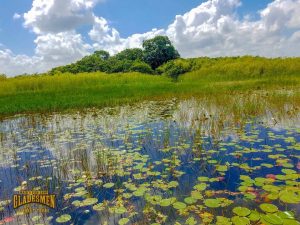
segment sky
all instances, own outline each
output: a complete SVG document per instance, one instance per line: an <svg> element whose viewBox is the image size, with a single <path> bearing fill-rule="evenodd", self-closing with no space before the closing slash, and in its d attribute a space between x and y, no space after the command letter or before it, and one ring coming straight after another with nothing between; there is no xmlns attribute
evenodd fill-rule
<svg viewBox="0 0 300 225"><path fill-rule="evenodd" d="M103 49L109 51L112 55L127 48L141 47L142 41L158 35L167 35L178 50L183 58L206 56L211 57L245 55L255 55L269 57L279 57L300 56L300 0L21 0L0 0L0 72L10 76L26 73L35 73L47 71L54 67L71 63L97 50Z"/></svg>

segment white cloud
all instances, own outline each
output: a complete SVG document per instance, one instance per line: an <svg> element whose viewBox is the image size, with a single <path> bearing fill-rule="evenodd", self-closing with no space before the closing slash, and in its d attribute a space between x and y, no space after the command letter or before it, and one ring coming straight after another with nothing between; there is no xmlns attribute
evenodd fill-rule
<svg viewBox="0 0 300 225"><path fill-rule="evenodd" d="M160 30L154 29L151 31L141 34L135 34L127 38L121 38L119 33L116 29L109 27L108 23L104 18L100 18L96 17L95 22L92 29L89 33L90 38L95 42L93 46L96 49L104 49L108 51L112 54L116 53L127 48L132 48L141 47L143 40L145 40L153 37L159 35L163 35L164 33L165 35L164 30Z"/></svg>
<svg viewBox="0 0 300 225"><path fill-rule="evenodd" d="M32 4L30 11L24 14L24 26L33 30L36 34L45 33L55 33L73 30L84 24L92 24L94 20L94 16L92 10L95 5L99 0L34 0Z"/></svg>
<svg viewBox="0 0 300 225"><path fill-rule="evenodd" d="M16 20L20 19L22 16L20 14L16 13L13 15L13 19Z"/></svg>
<svg viewBox="0 0 300 225"><path fill-rule="evenodd" d="M83 42L81 35L74 32L63 32L56 34L49 34L38 36L34 42L36 43L35 55L31 57L24 55L16 55L11 51L3 47L0 50L0 72L9 75L16 75L25 73L29 73L44 72L49 70L54 67L71 63L78 60L89 53L91 46Z"/></svg>
<svg viewBox="0 0 300 225"><path fill-rule="evenodd" d="M8 49L3 48L5 49L0 49L0 73L3 73L7 75L14 75L26 73L34 73L42 69L40 66L41 58L34 56L35 57L31 57L24 55L17 55L13 54L13 52Z"/></svg>
<svg viewBox="0 0 300 225"><path fill-rule="evenodd" d="M213 0L202 4L194 9L181 16L177 16L174 22L167 29L167 35L171 38L181 54L186 57L203 56L214 56L243 55L248 54L274 57L277 56L299 56L300 45L291 37L300 29L300 0L276 0L268 5L265 9L260 12L260 18L255 21L250 21L246 18L241 20L237 17L235 12L240 4L237 0L228 1L224 0Z"/></svg>
<svg viewBox="0 0 300 225"><path fill-rule="evenodd" d="M155 29L142 34L134 34L126 38L121 37L120 33L115 28L111 27L105 18L95 16L92 9L99 0L34 0L31 10L24 14L24 26L37 33L35 55L31 57L24 55L15 55L8 49L0 50L0 71L10 75L28 72L38 72L45 71L56 65L62 65L76 60L94 50L102 49L107 50L112 54L127 48L141 47L143 40L151 38L157 35L168 35L183 57L210 56L251 55L256 55L273 57L284 56L300 56L300 0L275 0L264 9L258 12L259 18L254 19L248 15L238 16L237 12L241 4L241 0L208 0L183 15L177 15L172 23L165 29ZM86 44L81 35L76 33L76 29L85 23L93 26L89 34L92 44Z"/></svg>
<svg viewBox="0 0 300 225"><path fill-rule="evenodd" d="M37 56L42 57L44 61L53 64L63 64L72 62L81 58L85 55L88 54L91 47L90 45L83 42L81 35L74 32L64 32L56 34L49 34L38 36L35 41L36 47L35 52Z"/></svg>
<svg viewBox="0 0 300 225"><path fill-rule="evenodd" d="M174 21L164 30L159 30L155 29L149 32L142 34L135 34L126 38L121 38L117 30L110 27L104 18L99 18L95 20L94 26L89 34L92 40L96 42L93 46L98 49L100 48L108 50L112 53L117 52L126 48L140 47L144 39L150 38L156 35L168 35L183 57L212 56L249 55L256 55L272 57L283 56L299 56L300 48L300 44L298 40L300 28L300 0L275 0L259 13L259 19L253 20L246 14L241 20L237 14L239 6L242 4L240 0L210 0L205 2L183 15L177 15Z"/></svg>

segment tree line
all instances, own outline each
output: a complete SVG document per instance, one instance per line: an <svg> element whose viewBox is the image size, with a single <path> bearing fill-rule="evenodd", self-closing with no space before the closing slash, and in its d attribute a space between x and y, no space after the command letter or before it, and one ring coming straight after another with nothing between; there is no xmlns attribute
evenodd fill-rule
<svg viewBox="0 0 300 225"><path fill-rule="evenodd" d="M180 58L179 54L167 36L157 36L153 38L144 41L141 50L140 48L126 49L117 54L112 56L106 51L102 50L96 51L91 55L86 56L80 60L76 62L69 65L57 67L51 70L49 74L56 74L59 72L64 73L68 72L71 73L94 72L99 71L109 73L114 73L137 72L149 74L155 74L160 71L158 68L171 60Z"/></svg>

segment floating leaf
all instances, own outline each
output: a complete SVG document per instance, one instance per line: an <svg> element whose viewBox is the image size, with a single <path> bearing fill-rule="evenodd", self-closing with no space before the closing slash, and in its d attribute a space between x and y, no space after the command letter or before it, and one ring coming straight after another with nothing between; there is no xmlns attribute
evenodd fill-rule
<svg viewBox="0 0 300 225"><path fill-rule="evenodd" d="M293 219L284 219L283 221L283 225L300 225L300 222L297 221Z"/></svg>
<svg viewBox="0 0 300 225"><path fill-rule="evenodd" d="M226 172L228 170L228 166L224 165L218 165L216 169L218 170L216 171L222 172Z"/></svg>
<svg viewBox="0 0 300 225"><path fill-rule="evenodd" d="M191 205L192 204L196 203L197 201L197 200L191 197L188 197L184 199L184 202Z"/></svg>
<svg viewBox="0 0 300 225"><path fill-rule="evenodd" d="M84 202L83 200L81 204L84 206L88 206L96 204L98 201L98 199L96 198L88 198L84 200Z"/></svg>
<svg viewBox="0 0 300 225"><path fill-rule="evenodd" d="M234 225L248 225L250 224L250 220L246 217L245 217L233 216L235 217L231 217L233 218L231 219Z"/></svg>
<svg viewBox="0 0 300 225"><path fill-rule="evenodd" d="M280 225L283 224L283 221L278 215L274 214L266 214L268 215L263 215L262 219L263 218L266 222L276 225Z"/></svg>
<svg viewBox="0 0 300 225"><path fill-rule="evenodd" d="M199 191L202 191L206 189L207 185L206 183L200 183L202 184L195 185L194 188L195 189Z"/></svg>
<svg viewBox="0 0 300 225"><path fill-rule="evenodd" d="M104 203L101 203L93 206L93 210L98 211L103 211L105 208L103 204Z"/></svg>
<svg viewBox="0 0 300 225"><path fill-rule="evenodd" d="M197 222L194 217L190 217L186 220L185 224L188 225L196 225L197 223Z"/></svg>
<svg viewBox="0 0 300 225"><path fill-rule="evenodd" d="M123 214L127 212L127 209L124 207L122 206L117 208L113 211L117 214Z"/></svg>
<svg viewBox="0 0 300 225"><path fill-rule="evenodd" d="M176 198L167 198L169 199L164 199L160 201L159 205L163 207L167 207L174 203L176 200Z"/></svg>
<svg viewBox="0 0 300 225"><path fill-rule="evenodd" d="M175 202L173 205L174 208L180 210L184 209L188 206L184 203L182 202Z"/></svg>
<svg viewBox="0 0 300 225"><path fill-rule="evenodd" d="M216 199L207 199L203 201L205 202L204 203L207 207L212 208L216 208L220 207L220 200Z"/></svg>
<svg viewBox="0 0 300 225"><path fill-rule="evenodd" d="M248 216L251 212L248 208L244 207L235 207L233 210L234 213L239 216L243 217Z"/></svg>
<svg viewBox="0 0 300 225"><path fill-rule="evenodd" d="M107 183L103 185L103 187L108 189L113 187L114 185L114 183Z"/></svg>
<svg viewBox="0 0 300 225"><path fill-rule="evenodd" d="M68 214L64 214L62 215L56 219L56 222L59 223L63 223L67 222L71 220L71 216Z"/></svg>
<svg viewBox="0 0 300 225"><path fill-rule="evenodd" d="M260 220L261 216L260 215L257 211L251 211L251 213L248 217L250 221L256 221Z"/></svg>
<svg viewBox="0 0 300 225"><path fill-rule="evenodd" d="M272 204L270 204L264 203L260 205L261 210L263 210L265 212L269 213L273 213L278 211L278 207Z"/></svg>
<svg viewBox="0 0 300 225"><path fill-rule="evenodd" d="M120 219L118 223L120 224L118 225L126 225L130 220L127 218L124 218Z"/></svg>
<svg viewBox="0 0 300 225"><path fill-rule="evenodd" d="M297 195L294 191L288 190L284 190L279 193L279 196L280 200L284 202L285 203L294 204L298 204L300 202L300 198L299 195Z"/></svg>
<svg viewBox="0 0 300 225"><path fill-rule="evenodd" d="M231 225L232 223L231 224L230 219L222 216L217 216L217 220L216 225Z"/></svg>

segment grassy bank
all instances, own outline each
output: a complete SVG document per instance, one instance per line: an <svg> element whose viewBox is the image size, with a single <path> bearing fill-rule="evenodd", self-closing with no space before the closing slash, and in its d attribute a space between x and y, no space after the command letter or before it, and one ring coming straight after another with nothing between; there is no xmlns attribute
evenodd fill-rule
<svg viewBox="0 0 300 225"><path fill-rule="evenodd" d="M153 99L161 100L174 97L178 98L201 97L205 96L217 97L221 99L234 94L248 95L252 93L258 93L267 92L269 97L281 99L281 101L290 101L297 105L300 103L300 59L265 59L259 58L245 57L243 58L233 58L211 59L204 58L190 60L194 65L194 70L179 77L178 81L174 82L171 78L164 76L158 76L135 73L119 74L90 73L80 74L65 74L19 77L0 80L0 113L2 116L26 112L35 112L58 111L69 109L80 109L84 107L97 107L110 106L118 104L131 103L142 100Z"/></svg>

